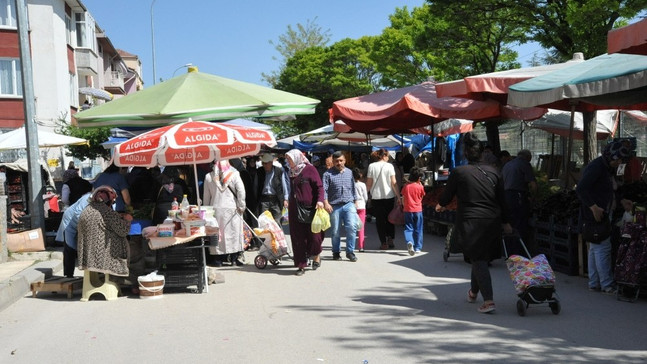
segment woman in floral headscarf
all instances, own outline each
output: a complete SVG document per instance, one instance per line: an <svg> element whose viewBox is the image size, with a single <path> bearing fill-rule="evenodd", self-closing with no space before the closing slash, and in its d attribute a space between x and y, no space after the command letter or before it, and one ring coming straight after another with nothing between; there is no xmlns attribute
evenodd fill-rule
<svg viewBox="0 0 647 364"><path fill-rule="evenodd" d="M324 234L323 232L317 233L311 232L311 223L302 223L297 220L297 201L303 205L308 206L316 206L316 208L323 208L324 193L322 181L316 169L305 157L300 150L294 149L286 152L286 159L290 169L291 191L289 198L288 218L289 222L290 234L294 257L294 265L298 268L296 274L300 276L304 274L308 258L312 258L312 269L315 270L319 268L321 263L320 256Z"/></svg>
<svg viewBox="0 0 647 364"><path fill-rule="evenodd" d="M90 198L89 205L84 209L79 218L77 227L78 235L77 247L78 251L78 268L82 270L88 269L95 272L106 273L117 276L128 276L128 243L127 236L130 231L132 216L128 214L120 214L112 209L112 205L117 197L116 191L110 186L104 185L95 189Z"/></svg>
<svg viewBox="0 0 647 364"><path fill-rule="evenodd" d="M228 160L222 160L215 163L213 171L205 176L203 200L205 205L215 206L215 217L218 223L219 229L218 243L216 247L209 248L211 255L216 255L215 265L220 266L227 259L239 266L243 264L239 257L244 248L243 221L242 215L246 208L245 200L246 196L244 185L238 171L229 164Z"/></svg>

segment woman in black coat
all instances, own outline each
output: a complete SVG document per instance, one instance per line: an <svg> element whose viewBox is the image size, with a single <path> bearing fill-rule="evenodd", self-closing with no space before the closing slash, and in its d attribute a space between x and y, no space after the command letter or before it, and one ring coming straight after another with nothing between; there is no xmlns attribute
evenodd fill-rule
<svg viewBox="0 0 647 364"><path fill-rule="evenodd" d="M168 217L168 210L172 209L171 205L175 199L178 203L178 204L182 202L184 192L182 186L174 182L174 179L167 173L163 173L159 175L159 180L161 187L157 190L155 202L155 208L152 222L154 225L161 224Z"/></svg>
<svg viewBox="0 0 647 364"><path fill-rule="evenodd" d="M479 291L483 297L484 303L478 308L478 312L487 313L495 311L491 279L488 264L500 251L502 226L505 233L511 233L512 230L504 213L504 194L503 179L499 171L494 166L479 163L483 149L482 145L476 136L471 133L466 133L464 139L464 155L469 164L458 167L451 172L445 189L439 199L436 211L443 211L445 206L456 196L458 204L456 219L454 230L457 235L457 241L462 244L465 256L470 260L472 266L471 275L471 287L468 291L468 302L472 303L476 301Z"/></svg>

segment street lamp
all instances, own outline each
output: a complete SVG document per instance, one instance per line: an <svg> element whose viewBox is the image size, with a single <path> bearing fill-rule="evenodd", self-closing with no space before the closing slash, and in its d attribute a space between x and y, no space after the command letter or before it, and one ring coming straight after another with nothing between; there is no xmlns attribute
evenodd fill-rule
<svg viewBox="0 0 647 364"><path fill-rule="evenodd" d="M174 77L177 71L181 69L182 68L186 68L194 66L191 64L193 63L188 63L186 64L181 66L176 69L175 70L173 73L172 77Z"/></svg>
<svg viewBox="0 0 647 364"><path fill-rule="evenodd" d="M153 85L155 85L156 81L156 71L155 50L155 43L154 32L153 7L155 3L156 0L152 0L151 5L150 13L151 19L151 32L152 52L152 56L153 78Z"/></svg>

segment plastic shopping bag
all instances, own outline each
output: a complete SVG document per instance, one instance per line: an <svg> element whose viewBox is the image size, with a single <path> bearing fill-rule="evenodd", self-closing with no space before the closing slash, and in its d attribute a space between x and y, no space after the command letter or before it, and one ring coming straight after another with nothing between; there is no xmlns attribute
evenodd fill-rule
<svg viewBox="0 0 647 364"><path fill-rule="evenodd" d="M287 225L289 224L288 217L288 209L285 207L283 207L282 212L280 219L280 221L282 225Z"/></svg>
<svg viewBox="0 0 647 364"><path fill-rule="evenodd" d="M328 213L325 209L317 208L311 224L311 232L316 233L322 232L330 228L330 217Z"/></svg>

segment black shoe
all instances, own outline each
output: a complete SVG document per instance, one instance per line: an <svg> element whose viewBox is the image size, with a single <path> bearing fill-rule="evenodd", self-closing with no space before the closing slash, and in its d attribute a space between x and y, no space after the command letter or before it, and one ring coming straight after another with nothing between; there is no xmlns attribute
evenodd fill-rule
<svg viewBox="0 0 647 364"><path fill-rule="evenodd" d="M332 259L335 260L341 260L341 256L339 252L333 252L333 256Z"/></svg>
<svg viewBox="0 0 647 364"><path fill-rule="evenodd" d="M243 262L238 259L235 260L235 265L238 266L243 266L244 264L244 262Z"/></svg>
<svg viewBox="0 0 647 364"><path fill-rule="evenodd" d="M351 262L355 262L359 259L355 256L355 254L351 252L352 253L348 253L346 254L347 260L348 258Z"/></svg>
<svg viewBox="0 0 647 364"><path fill-rule="evenodd" d="M299 268L296 272L295 274L296 276L300 276L304 275L305 271L303 268Z"/></svg>
<svg viewBox="0 0 647 364"><path fill-rule="evenodd" d="M312 264L312 270L316 270L321 266L320 262L313 261Z"/></svg>

